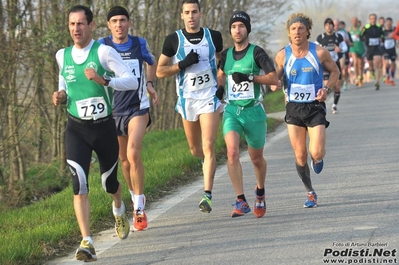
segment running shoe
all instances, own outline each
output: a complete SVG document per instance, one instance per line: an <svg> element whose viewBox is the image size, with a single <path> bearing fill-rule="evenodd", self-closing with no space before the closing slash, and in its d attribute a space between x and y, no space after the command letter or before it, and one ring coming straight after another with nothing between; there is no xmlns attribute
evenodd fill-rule
<svg viewBox="0 0 399 265"><path fill-rule="evenodd" d="M345 82L347 81L343 82L343 90L346 91L347 89L347 82Z"/></svg>
<svg viewBox="0 0 399 265"><path fill-rule="evenodd" d="M211 197L205 193L204 193L201 200L199 204L200 211L207 213L210 213L212 209L212 204Z"/></svg>
<svg viewBox="0 0 399 265"><path fill-rule="evenodd" d="M96 253L94 248L92 244L87 240L82 240L79 247L76 252L75 256L77 260L81 261L88 262L96 261L97 259Z"/></svg>
<svg viewBox="0 0 399 265"><path fill-rule="evenodd" d="M384 76L384 78L383 76L381 81L384 83L390 84L389 83L390 81L389 77Z"/></svg>
<svg viewBox="0 0 399 265"><path fill-rule="evenodd" d="M128 237L130 230L130 226L129 221L127 217L126 210L124 210L124 212L121 216L115 215L114 214L115 220L115 229L116 233L120 239L124 239Z"/></svg>
<svg viewBox="0 0 399 265"><path fill-rule="evenodd" d="M242 216L251 211L249 204L245 201L241 199L237 199L235 203L236 210L235 208L231 213L231 217L238 217Z"/></svg>
<svg viewBox="0 0 399 265"><path fill-rule="evenodd" d="M266 208L265 195L261 196L256 195L256 190L257 188L255 186L255 200L254 211L254 215L258 218L260 218L264 216L266 212Z"/></svg>
<svg viewBox="0 0 399 265"><path fill-rule="evenodd" d="M317 196L315 192L313 191L312 191L308 193L307 198L305 202L303 207L306 208L310 208L317 207Z"/></svg>
<svg viewBox="0 0 399 265"><path fill-rule="evenodd" d="M148 224L147 222L147 218L146 214L144 210L141 212L138 210L137 210L133 212L133 223L134 221L133 230L136 231L142 231L146 229L147 229Z"/></svg>
<svg viewBox="0 0 399 265"><path fill-rule="evenodd" d="M334 103L332 106L332 114L337 114L338 112L337 107Z"/></svg>
<svg viewBox="0 0 399 265"><path fill-rule="evenodd" d="M376 82L375 85L375 89L378 90L379 90L380 86L379 82Z"/></svg>
<svg viewBox="0 0 399 265"><path fill-rule="evenodd" d="M395 86L395 82L392 80L391 79L389 83L391 86Z"/></svg>
<svg viewBox="0 0 399 265"><path fill-rule="evenodd" d="M357 87L362 87L363 85L363 80L361 79L359 79L359 81L357 85L359 86Z"/></svg>
<svg viewBox="0 0 399 265"><path fill-rule="evenodd" d="M311 159L311 167L316 174L318 174L322 171L323 167L323 160L318 161L314 161L312 157Z"/></svg>

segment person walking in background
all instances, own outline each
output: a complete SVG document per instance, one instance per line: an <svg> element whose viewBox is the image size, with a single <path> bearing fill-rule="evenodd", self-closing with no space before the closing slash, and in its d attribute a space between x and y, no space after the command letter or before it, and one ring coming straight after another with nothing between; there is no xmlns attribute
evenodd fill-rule
<svg viewBox="0 0 399 265"><path fill-rule="evenodd" d="M361 29L359 25L359 21L357 17L352 17L351 22L352 26L348 28L348 31L351 36L353 42L353 46L349 47L349 51L351 56L353 60L354 73L356 78L355 85L362 87L363 83L363 74L364 62L363 58L365 53L365 46L361 38Z"/></svg>
<svg viewBox="0 0 399 265"><path fill-rule="evenodd" d="M348 47L342 35L334 31L334 23L331 18L327 18L324 23L325 33L320 34L316 39L316 43L325 48L326 48L335 62L340 72L339 78L334 87L334 99L332 107L332 113L334 114L338 113L337 107L341 92L341 83L342 79L341 68L342 64L340 56L345 56L346 52L348 51ZM324 71L323 76L325 84L328 82L330 73L328 71Z"/></svg>
<svg viewBox="0 0 399 265"><path fill-rule="evenodd" d="M181 17L184 23L184 28L176 31L165 38L161 55L159 59L156 75L160 78L175 76L176 80L177 103L176 110L182 116L183 126L190 150L192 155L203 159L204 191L199 207L201 211L208 213L212 211L212 191L216 166L215 143L220 117L221 102L215 95L217 88L217 61L223 48L223 40L220 32L200 26L203 14L198 0L183 0Z"/></svg>
<svg viewBox="0 0 399 265"><path fill-rule="evenodd" d="M338 23L337 27L336 28L334 24L334 30L343 37L344 40L348 49L346 49L345 53L344 51L338 52L341 71L340 69L341 75L340 82L343 89L343 90L347 90L347 86L349 81L349 47L353 46L353 41L349 33L345 30L346 25L344 21L340 20L334 20L334 23Z"/></svg>
<svg viewBox="0 0 399 265"><path fill-rule="evenodd" d="M384 79L383 77L384 83L389 84L393 86L395 85L394 78L395 78L396 62L395 62L397 57L396 50L396 40L392 37L392 33L394 29L392 25L392 18L388 17L387 17L385 21L384 29L383 31L384 35L383 50L383 69L385 72Z"/></svg>
<svg viewBox="0 0 399 265"><path fill-rule="evenodd" d="M384 17L379 17L378 22L378 24L382 27L383 31L385 26L385 21L386 21Z"/></svg>
<svg viewBox="0 0 399 265"><path fill-rule="evenodd" d="M115 227L117 235L123 240L128 236L130 228L122 198L122 188L117 179L118 157L118 144L115 123L112 117L113 89L120 90L138 89L138 81L123 62L120 56L113 48L100 44L92 39L92 32L95 26L92 12L87 6L78 5L71 8L68 13L68 28L74 45L60 50L56 53L56 58L59 68L59 90L53 93L53 102L56 106L63 103L67 103L68 119L66 131L66 153L67 161L72 177L74 197L73 203L76 216L83 239L76 253L76 260L95 261L97 258L90 232L90 204L88 196L89 189L88 178L92 151L96 152L99 161L102 185L105 191L109 193L113 200L112 207L115 218Z"/></svg>
<svg viewBox="0 0 399 265"><path fill-rule="evenodd" d="M307 198L304 204L305 208L317 207L317 196L312 186L309 167L307 162L308 154L306 145L308 135L309 141L309 150L311 161L311 167L317 175L322 171L324 163L323 159L325 155L326 134L325 130L330 125L326 118L326 108L325 101L330 88L334 86L338 80L339 72L337 65L332 58L329 52L324 48L314 43L309 41L313 24L312 20L306 15L302 13L293 13L289 17L286 23L286 29L291 43L279 51L276 55L275 60L277 75L280 80L284 75L287 83L286 101L287 99L285 121L287 125L288 134L295 156L296 168L297 172L303 183L307 192ZM329 78L324 86L323 84L323 70L330 72Z"/></svg>
<svg viewBox="0 0 399 265"><path fill-rule="evenodd" d="M133 36L128 34L131 23L128 12L123 6L115 6L110 9L107 15L107 25L111 32L110 36L100 39L99 42L112 47L120 54L125 63L138 80L139 85L138 89L133 90L121 91L116 90L114 93L114 102L113 115L116 123L119 146L119 156L122 166L122 172L130 192L132 200L133 210L133 229L140 232L148 227L145 209L144 181L145 177L144 167L141 156L142 143L145 135L146 129L151 123L150 112L149 114L150 103L147 92L152 96L154 106L158 104L158 95L154 88L154 83L157 64L155 57L151 52L145 39L137 36Z"/></svg>
<svg viewBox="0 0 399 265"><path fill-rule="evenodd" d="M241 137L244 133L248 146L248 152L254 167L254 171L256 179L254 213L256 217L260 218L266 213L265 186L267 164L263 154L267 130L265 109L262 104L264 92L260 84L274 85L273 90L281 89L281 83L277 78L273 62L261 47L249 43L248 35L251 31L251 24L249 15L243 11L235 11L232 15L229 22L229 30L235 46L223 51L218 72L218 80L220 85L217 92L218 98L222 96L226 87L226 105L223 117L223 133L227 149L227 165L230 178L237 196L234 209L231 213L231 217L237 217L242 216L251 211L244 194L243 179L243 172L240 160L240 152L239 148Z"/></svg>
<svg viewBox="0 0 399 265"><path fill-rule="evenodd" d="M396 40L399 40L399 22L398 20L396 27L395 26L394 30L390 35L390 37Z"/></svg>
<svg viewBox="0 0 399 265"><path fill-rule="evenodd" d="M377 18L376 14L369 14L369 23L365 25L361 32L361 37L365 43L367 48L366 49L366 57L368 61L372 80L375 78L375 89L379 90L380 86L380 82L382 75L382 46L384 35L382 27L376 23Z"/></svg>

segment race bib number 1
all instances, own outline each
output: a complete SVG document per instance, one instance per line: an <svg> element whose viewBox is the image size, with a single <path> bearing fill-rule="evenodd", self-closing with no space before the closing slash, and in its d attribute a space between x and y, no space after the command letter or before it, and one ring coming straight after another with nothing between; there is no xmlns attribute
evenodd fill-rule
<svg viewBox="0 0 399 265"><path fill-rule="evenodd" d="M137 59L126 59L128 60L124 60L124 62L126 65L131 71L133 73L135 77L139 78L141 77L139 65L139 60Z"/></svg>
<svg viewBox="0 0 399 265"><path fill-rule="evenodd" d="M103 97L92 97L94 98L90 98L82 100L76 101L76 105L78 112L79 118L85 120L91 119L95 120L106 117L108 112L107 109L107 105Z"/></svg>

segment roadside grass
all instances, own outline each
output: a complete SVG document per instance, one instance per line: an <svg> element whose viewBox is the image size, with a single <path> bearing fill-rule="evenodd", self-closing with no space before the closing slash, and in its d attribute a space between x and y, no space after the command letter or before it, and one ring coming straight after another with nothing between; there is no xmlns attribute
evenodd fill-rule
<svg viewBox="0 0 399 265"><path fill-rule="evenodd" d="M284 96L284 94L282 90L281 90L274 92L270 92L266 93L264 101L264 105L266 112L267 113L271 113L285 111Z"/></svg>
<svg viewBox="0 0 399 265"><path fill-rule="evenodd" d="M51 259L57 258L74 249L81 239L73 208L73 192L68 178L69 183L63 190L25 207L6 210L0 213L0 241L2 245L0 249L0 265L13 265L22 264L27 265L42 264ZM154 132L149 132L144 139L142 155L146 175L145 190L148 208L151 208L151 203L174 191L178 187L201 177L201 160L192 156L189 150L183 129ZM90 184L91 220L92 234L114 227L114 222L111 209L111 198L102 188L99 174L98 163L94 162L90 170L89 182ZM264 104L267 112L284 111L283 95L279 95L280 91L266 94ZM226 161L226 151L220 125L215 147L219 165ZM130 200L130 195L127 191L120 169L118 177L123 186L123 199L129 212L131 211ZM272 131L280 122L268 118L268 132ZM50 169L47 178L49 187L54 175L54 171ZM33 179L34 173L26 178L31 180L32 185L39 186ZM282 106L275 107L275 103ZM38 172L39 168L31 172Z"/></svg>

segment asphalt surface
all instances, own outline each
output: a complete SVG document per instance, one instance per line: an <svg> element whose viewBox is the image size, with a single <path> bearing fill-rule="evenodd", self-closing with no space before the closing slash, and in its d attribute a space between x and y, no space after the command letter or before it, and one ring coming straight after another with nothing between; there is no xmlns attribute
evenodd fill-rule
<svg viewBox="0 0 399 265"><path fill-rule="evenodd" d="M231 218L235 194L224 164L217 168L213 193L213 211L209 214L200 212L197 206L201 197L203 188L202 180L197 181L156 203L148 210L149 228L142 232L132 232L127 239L121 240L115 236L113 230L106 231L94 237L98 260L95 264L186 264L275 264L279 265L338 264L399 264L398 254L399 244L399 133L398 107L399 103L399 86L382 85L378 92L370 82L360 89L352 86L342 94L338 107L339 114L331 115L332 96L328 100L328 119L331 123L327 131L327 153L324 160L324 170L318 175L311 171L313 186L318 196L319 207L310 209L302 207L307 194L296 172L293 154L284 123L268 136L264 154L268 164L266 187L267 213L262 219L255 218L252 212L242 217ZM243 152L241 158L244 174L245 196L253 209L255 179L252 166L247 153ZM47 264L82 264L74 259L74 252L66 257L55 260ZM282 118L281 112L270 116Z"/></svg>

